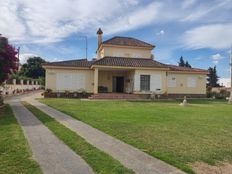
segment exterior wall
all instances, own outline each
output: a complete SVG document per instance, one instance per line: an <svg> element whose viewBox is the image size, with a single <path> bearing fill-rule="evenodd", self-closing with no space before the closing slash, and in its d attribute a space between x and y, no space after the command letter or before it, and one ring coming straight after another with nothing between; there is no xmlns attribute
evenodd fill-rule
<svg viewBox="0 0 232 174"><path fill-rule="evenodd" d="M115 56L121 57L125 57L142 58L151 58L151 50L145 49L135 48L131 48L115 47L110 47L104 46L102 50L100 52L100 56L101 58L105 56L112 56L117 57Z"/></svg>
<svg viewBox="0 0 232 174"><path fill-rule="evenodd" d="M101 86L107 87L108 91L109 92L113 92L113 77L116 76L123 76L124 78L124 92L129 93L133 91L133 87L131 82L132 80L134 71L99 71L99 76L98 85Z"/></svg>
<svg viewBox="0 0 232 174"><path fill-rule="evenodd" d="M154 92L158 94L163 94L167 92L166 81L166 71L150 70L135 70L134 81L134 93L139 94L151 94L149 93ZM141 91L140 88L140 75L150 75L151 79L150 80L150 91ZM155 87L159 82L157 82L153 79L157 77L159 77L160 78L160 84L158 88ZM156 90L159 89L161 90Z"/></svg>
<svg viewBox="0 0 232 174"><path fill-rule="evenodd" d="M168 73L167 82L168 90L168 94L206 94L206 75L202 74L193 74L175 73L170 72ZM188 86L188 81L189 79L191 83L191 79L195 79L195 86L190 84L190 86ZM174 86L174 82L170 84L170 82L169 80L173 78L174 79L175 77L176 81Z"/></svg>
<svg viewBox="0 0 232 174"><path fill-rule="evenodd" d="M62 73L70 73L79 74L83 74L85 79L84 90L87 92L92 93L93 91L94 85L93 87L94 75L93 70L80 70L56 69L46 69L46 81L45 88L48 89L53 89L51 90L58 92L56 91L62 92L63 90L58 89L57 84L57 74ZM80 89L76 89L72 91L77 91Z"/></svg>
<svg viewBox="0 0 232 174"><path fill-rule="evenodd" d="M173 72L167 72L163 70L120 70L116 71L106 70L103 71L99 68L98 82L98 86L103 86L108 88L108 92L112 92L113 80L113 76L124 76L124 93L130 93L132 92L136 94L151 94L151 92L155 92L157 94L206 94L206 75L202 74L179 73ZM71 70L59 69L46 69L46 89L51 89L55 92L61 92L63 91L57 88L57 73L71 73L84 74L85 80L84 90L89 93L93 93L94 85L94 70L75 70L69 69ZM140 75L150 75L151 79L150 80L150 91L140 91ZM174 78L176 83L170 83L170 79ZM194 84L193 83L193 78L195 82L195 86L190 86ZM74 92L80 90L78 89L69 92Z"/></svg>

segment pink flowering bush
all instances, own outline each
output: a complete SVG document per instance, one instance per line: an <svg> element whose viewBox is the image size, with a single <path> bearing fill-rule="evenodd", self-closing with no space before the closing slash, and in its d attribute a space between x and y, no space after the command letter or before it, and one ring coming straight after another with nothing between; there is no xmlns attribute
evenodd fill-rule
<svg viewBox="0 0 232 174"><path fill-rule="evenodd" d="M18 58L16 57L17 53L17 52L14 47L11 46L8 42L7 38L3 37L0 34L0 85L9 78L9 74L14 73L17 71L18 67Z"/></svg>

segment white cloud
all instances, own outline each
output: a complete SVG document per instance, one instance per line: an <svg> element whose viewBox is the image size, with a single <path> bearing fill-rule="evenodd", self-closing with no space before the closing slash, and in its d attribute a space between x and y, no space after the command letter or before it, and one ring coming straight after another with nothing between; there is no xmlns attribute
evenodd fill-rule
<svg viewBox="0 0 232 174"><path fill-rule="evenodd" d="M229 48L232 42L232 24L213 24L209 25L206 25L195 28L185 32L183 41L184 46L185 46L192 49L209 48L216 49L225 49Z"/></svg>
<svg viewBox="0 0 232 174"><path fill-rule="evenodd" d="M162 3L156 2L154 2L145 6L142 6L136 10L133 11L129 13L124 13L124 15L117 18L111 22L107 23L104 27L107 34L110 34L122 31L125 31L138 28L142 26L146 26L146 25L150 24L157 19L158 21L158 17L161 7L162 7Z"/></svg>
<svg viewBox="0 0 232 174"><path fill-rule="evenodd" d="M25 43L43 43L58 42L75 33L89 33L94 34L98 27L104 26L104 33L111 33L120 31L124 31L146 25L152 22L157 16L157 7L159 3L141 4L141 1L137 0L123 0L125 1L117 0L93 0L95 1L87 0L55 0L51 2L50 0L43 0L39 1L35 0L5 0L0 2L0 32L14 42Z"/></svg>
<svg viewBox="0 0 232 174"><path fill-rule="evenodd" d="M218 53L211 56L211 57L213 61L214 64L218 64L220 60L224 58L221 54Z"/></svg>
<svg viewBox="0 0 232 174"><path fill-rule="evenodd" d="M184 2L182 4L182 8L187 8L191 6L196 3L196 0L184 0Z"/></svg>
<svg viewBox="0 0 232 174"><path fill-rule="evenodd" d="M158 35L164 35L165 34L164 30L162 30L157 33L155 34Z"/></svg>
<svg viewBox="0 0 232 174"><path fill-rule="evenodd" d="M51 62L56 62L63 61L63 59L59 58L54 58L47 60Z"/></svg>
<svg viewBox="0 0 232 174"><path fill-rule="evenodd" d="M24 54L20 54L19 57L20 63L22 64L26 63L29 58L33 57L37 57L39 55L28 53L22 53Z"/></svg>
<svg viewBox="0 0 232 174"><path fill-rule="evenodd" d="M190 13L187 13L181 21L185 22L186 21L195 21L203 18L203 16L206 21L205 16L210 15L215 16L213 15L217 14L217 16L219 11L223 11L231 5L232 1L230 0L224 0L222 1L210 1L210 3L203 4L191 9ZM195 3L195 0L186 0L183 4L184 7L186 8L190 6Z"/></svg>
<svg viewBox="0 0 232 174"><path fill-rule="evenodd" d="M6 36L11 38L13 40L21 40L25 32L25 28L23 24L20 21L20 19L18 15L16 15L18 10L18 6L16 2L14 1L6 1L2 0L4 1L0 1L0 32Z"/></svg>
<svg viewBox="0 0 232 174"><path fill-rule="evenodd" d="M219 84L226 87L230 87L231 86L230 81L231 81L230 78L220 78L219 80Z"/></svg>

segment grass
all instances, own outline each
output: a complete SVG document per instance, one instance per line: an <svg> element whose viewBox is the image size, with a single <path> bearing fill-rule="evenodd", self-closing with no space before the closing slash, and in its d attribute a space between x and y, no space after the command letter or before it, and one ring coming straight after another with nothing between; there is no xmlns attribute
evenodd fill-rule
<svg viewBox="0 0 232 174"><path fill-rule="evenodd" d="M190 100L191 104L187 107L179 107L179 101L142 102L112 101L83 101L72 99L41 99L40 101L52 107L70 115L75 118L82 121L119 139L138 148L151 155L169 163L189 173L194 173L189 164L199 161L205 162L209 164L215 164L216 162L225 160L232 161L232 106L223 101L215 100Z"/></svg>
<svg viewBox="0 0 232 174"><path fill-rule="evenodd" d="M116 160L102 151L99 150L95 147L86 142L86 141L71 130L67 128L46 114L35 107L31 105L26 102L23 102L23 105L29 110L46 126L61 140L86 161L92 168L95 172L95 173L102 174L130 174L134 173L134 172L128 169L123 166Z"/></svg>
<svg viewBox="0 0 232 174"><path fill-rule="evenodd" d="M29 174L33 173L34 174L42 174L41 170L39 166L36 162L31 159L32 155L31 151L27 142L20 127L17 122L11 109L7 104L5 107L0 109L0 174Z"/></svg>

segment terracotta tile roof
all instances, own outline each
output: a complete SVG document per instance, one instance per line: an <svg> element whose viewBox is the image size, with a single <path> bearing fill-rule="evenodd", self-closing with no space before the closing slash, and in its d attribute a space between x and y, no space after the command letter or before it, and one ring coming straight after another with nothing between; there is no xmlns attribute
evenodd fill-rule
<svg viewBox="0 0 232 174"><path fill-rule="evenodd" d="M140 40L134 38L128 37L122 37L116 36L108 40L102 42L102 44L118 45L123 46L130 46L143 47L147 47L154 48L155 46Z"/></svg>
<svg viewBox="0 0 232 174"><path fill-rule="evenodd" d="M104 57L104 58L97 60L92 64L95 65L112 66L133 67L148 67L155 68L153 67L162 68L167 68L167 66L152 59L138 58L133 58L115 57Z"/></svg>
<svg viewBox="0 0 232 174"><path fill-rule="evenodd" d="M78 67L91 68L92 65L106 66L110 66L129 67L136 67L155 68L165 68L169 70L170 71L176 71L193 72L208 73L208 71L206 70L196 68L178 67L180 66L170 65L164 64L159 62L152 59L140 58L134 58L116 57L106 57L96 60L89 61L86 59L71 60L65 61L55 62L45 63L42 65L47 66L52 66L71 67Z"/></svg>
<svg viewBox="0 0 232 174"><path fill-rule="evenodd" d="M197 68L194 68L182 67L174 65L167 65L171 71L178 71L193 72L201 72L208 73L208 70L201 69Z"/></svg>
<svg viewBox="0 0 232 174"><path fill-rule="evenodd" d="M72 67L90 67L92 65L93 61L89 61L86 59L79 59L75 60L70 60L66 61L52 62L42 64L45 66L57 66Z"/></svg>

